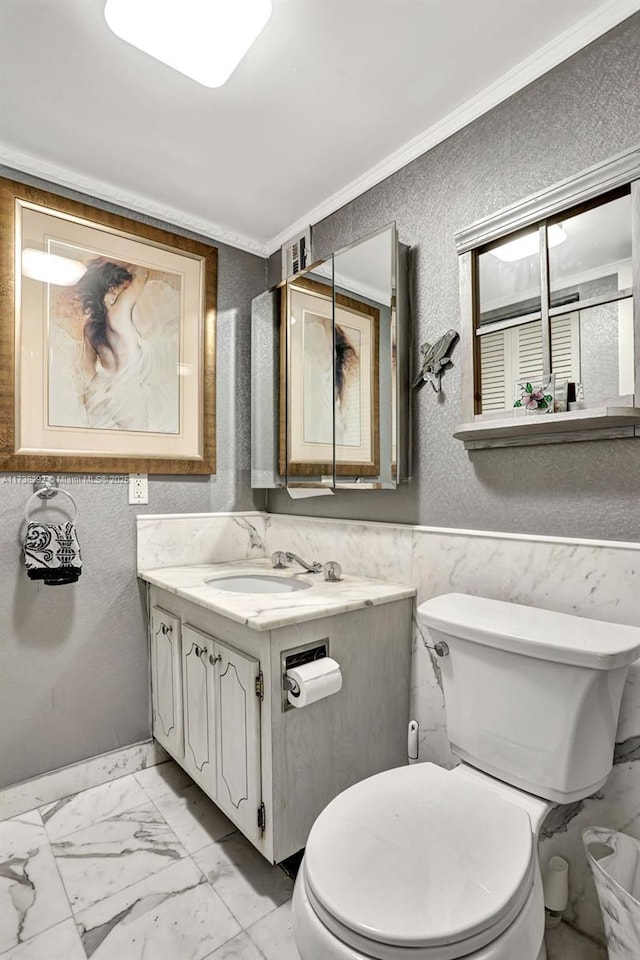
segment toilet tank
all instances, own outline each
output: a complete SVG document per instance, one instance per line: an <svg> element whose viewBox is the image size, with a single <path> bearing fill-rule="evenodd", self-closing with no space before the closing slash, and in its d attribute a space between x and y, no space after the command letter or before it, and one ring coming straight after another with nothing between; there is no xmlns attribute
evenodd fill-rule
<svg viewBox="0 0 640 960"><path fill-rule="evenodd" d="M562 804L589 796L605 782L612 766L614 741L624 683L630 664L640 656L640 628L588 619L538 608L459 594L448 594L428 600L417 608L421 623L428 628L432 643L446 642L449 653L438 660L444 687L447 732L452 751L467 763L521 789Z"/></svg>

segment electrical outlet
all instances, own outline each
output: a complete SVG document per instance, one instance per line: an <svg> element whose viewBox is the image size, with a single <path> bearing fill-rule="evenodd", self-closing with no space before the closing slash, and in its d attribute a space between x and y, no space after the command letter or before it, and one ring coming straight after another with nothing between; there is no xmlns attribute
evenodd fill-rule
<svg viewBox="0 0 640 960"><path fill-rule="evenodd" d="M148 474L129 474L129 504L148 504Z"/></svg>

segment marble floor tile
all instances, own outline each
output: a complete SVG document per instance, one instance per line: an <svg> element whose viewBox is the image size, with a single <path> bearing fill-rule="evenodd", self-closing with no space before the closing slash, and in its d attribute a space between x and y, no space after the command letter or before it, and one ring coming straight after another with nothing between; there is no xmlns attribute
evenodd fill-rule
<svg viewBox="0 0 640 960"><path fill-rule="evenodd" d="M53 841L117 814L141 805L149 800L132 773L121 778L93 787L54 803L44 805L40 811L49 839Z"/></svg>
<svg viewBox="0 0 640 960"><path fill-rule="evenodd" d="M562 921L557 928L545 932L545 940L547 948L548 960L607 960L607 951L605 947L597 943L590 938L585 936Z"/></svg>
<svg viewBox="0 0 640 960"><path fill-rule="evenodd" d="M168 793L155 799L155 804L186 850L192 853L234 832L235 826L196 784L192 783L179 793Z"/></svg>
<svg viewBox="0 0 640 960"><path fill-rule="evenodd" d="M193 858L221 898L244 928L246 928L290 898L292 894L293 883L279 867L269 864L243 835L235 833L223 840L202 849L194 854Z"/></svg>
<svg viewBox="0 0 640 960"><path fill-rule="evenodd" d="M264 960L263 955L247 934L243 932L226 943L207 957L206 960Z"/></svg>
<svg viewBox="0 0 640 960"><path fill-rule="evenodd" d="M150 799L154 800L162 796L179 792L186 787L194 783L191 777L177 764L172 759L170 761L150 767L135 774L136 779Z"/></svg>
<svg viewBox="0 0 640 960"><path fill-rule="evenodd" d="M39 812L32 811L0 823L0 954L14 948L38 934L71 916L71 911Z"/></svg>
<svg viewBox="0 0 640 960"><path fill-rule="evenodd" d="M161 870L186 856L186 852L153 803L148 802L129 811L116 814L52 843L52 848L72 909L76 913Z"/></svg>
<svg viewBox="0 0 640 960"><path fill-rule="evenodd" d="M247 931L252 940L259 948L266 960L300 960L293 934L291 916L291 901L288 901L250 927Z"/></svg>
<svg viewBox="0 0 640 960"><path fill-rule="evenodd" d="M22 943L18 946L0 955L0 960L87 960L75 923L72 919L68 919Z"/></svg>
<svg viewBox="0 0 640 960"><path fill-rule="evenodd" d="M76 918L85 953L90 960L199 960L206 957L217 948L241 932L237 922L195 865L190 859L185 859L80 912Z"/></svg>

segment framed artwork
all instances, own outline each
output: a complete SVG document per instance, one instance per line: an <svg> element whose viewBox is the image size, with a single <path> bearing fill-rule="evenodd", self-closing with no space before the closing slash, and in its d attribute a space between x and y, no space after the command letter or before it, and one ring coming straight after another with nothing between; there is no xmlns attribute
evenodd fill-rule
<svg viewBox="0 0 640 960"><path fill-rule="evenodd" d="M340 293L335 293L335 304L331 285L301 277L289 285L288 365L287 392L287 472L289 476L333 476L335 438L335 476L377 476L380 470L378 381L379 377L379 310L371 305Z"/></svg>
<svg viewBox="0 0 640 960"><path fill-rule="evenodd" d="M218 254L215 248L115 214L0 178L0 211L5 239L0 254L0 471L187 474L215 473L215 326Z"/></svg>

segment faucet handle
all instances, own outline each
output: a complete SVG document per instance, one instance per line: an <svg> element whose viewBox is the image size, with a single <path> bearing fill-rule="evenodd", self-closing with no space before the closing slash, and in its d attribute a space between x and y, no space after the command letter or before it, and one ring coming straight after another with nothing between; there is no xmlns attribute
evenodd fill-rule
<svg viewBox="0 0 640 960"><path fill-rule="evenodd" d="M287 561L286 553L282 551L275 551L271 556L271 560L273 568L278 569L283 569L287 567L286 559Z"/></svg>
<svg viewBox="0 0 640 960"><path fill-rule="evenodd" d="M342 569L339 563L335 561L328 561L322 566L322 570L325 581L332 582L336 582L341 580Z"/></svg>

